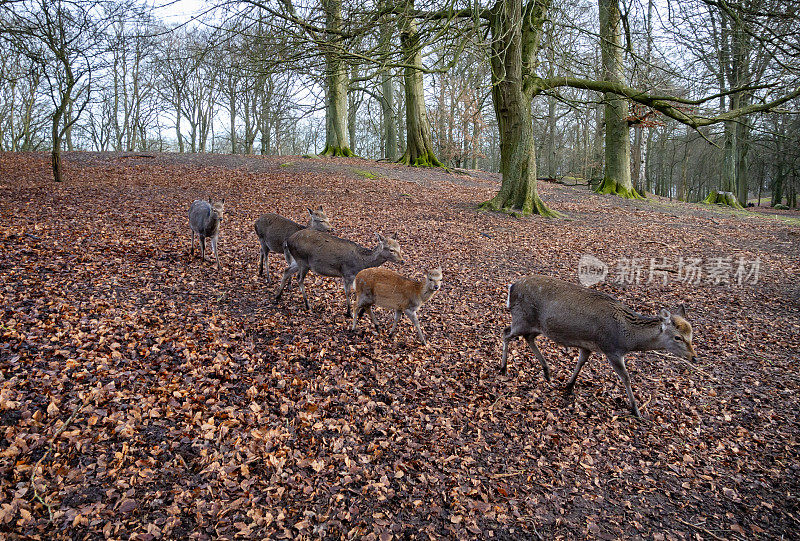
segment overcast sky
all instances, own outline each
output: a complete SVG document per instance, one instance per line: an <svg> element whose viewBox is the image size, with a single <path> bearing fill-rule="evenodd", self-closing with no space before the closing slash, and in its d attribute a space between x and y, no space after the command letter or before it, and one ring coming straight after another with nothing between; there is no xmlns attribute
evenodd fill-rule
<svg viewBox="0 0 800 541"><path fill-rule="evenodd" d="M180 23L185 22L207 10L213 4L202 0L151 0L154 7L156 16L167 23Z"/></svg>

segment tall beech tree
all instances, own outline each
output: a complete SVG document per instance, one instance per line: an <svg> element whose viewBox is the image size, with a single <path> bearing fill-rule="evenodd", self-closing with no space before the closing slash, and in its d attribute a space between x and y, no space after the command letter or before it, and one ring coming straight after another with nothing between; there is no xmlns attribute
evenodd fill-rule
<svg viewBox="0 0 800 541"><path fill-rule="evenodd" d="M326 126L326 145L321 155L330 156L343 156L348 157L354 155L350 147L347 128L348 118L347 105L348 73L344 55L343 33L342 0L322 0L322 6L325 16L325 37L321 45L324 52L325 62Z"/></svg>
<svg viewBox="0 0 800 541"><path fill-rule="evenodd" d="M404 81L406 120L406 150L398 162L410 165L443 167L435 155L430 126L425 105L422 69L422 55L420 37L415 18L412 14L414 10L414 0L407 0L404 7L404 13L399 18L402 61L404 65L403 77Z"/></svg>
<svg viewBox="0 0 800 541"><path fill-rule="evenodd" d="M602 182L596 190L600 193L610 193L629 198L641 198L633 186L631 175L631 147L628 121L630 102L624 96L611 92L604 92L605 152L605 168ZM624 81L623 68L622 21L618 0L599 0L600 42L603 80L621 85Z"/></svg>
<svg viewBox="0 0 800 541"><path fill-rule="evenodd" d="M534 73L546 15L551 0L530 0L523 5L522 0L498 0L486 14L489 20L490 36L490 57L492 88L492 99L500 133L500 144L502 184L496 196L482 205L483 208L549 216L557 216L556 212L548 208L538 196L536 182L536 165L531 108L531 101L538 92Z"/></svg>

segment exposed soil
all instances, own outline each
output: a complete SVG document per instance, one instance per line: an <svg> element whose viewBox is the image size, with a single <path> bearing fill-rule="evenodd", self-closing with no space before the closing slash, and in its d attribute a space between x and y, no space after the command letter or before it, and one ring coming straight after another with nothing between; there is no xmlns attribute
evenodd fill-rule
<svg viewBox="0 0 800 541"><path fill-rule="evenodd" d="M800 226L785 217L674 202L658 198L633 202L545 182L538 185L543 199L567 219L518 218L475 210L500 186L497 175L421 170L364 160L208 155L66 153L66 183L51 182L48 155L0 153L0 536L29 539L328 538L452 538L501 539L622 538L684 539L795 538L800 527L800 465L798 371L800 340ZM507 377L498 373L508 283L536 272L578 282L579 259L589 253L610 266L602 288L645 315L685 303L700 359L694 366L663 353L633 353L626 359L644 421L630 416L622 386L606 361L595 354L584 369L571 399L561 395L578 353L538 339L555 375L551 388L523 340L513 343ZM437 263L444 269L443 290L418 312L431 345L421 347L407 319L395 339L371 333L365 320L351 333L340 281L309 275L306 283L313 309L306 312L295 286L277 304L272 298L284 260L272 254L269 284L257 276L258 246L252 223L266 211L306 222L306 207L323 205L338 235L373 247L375 232L396 233L408 263L391 267L416 278ZM195 198L225 198L225 216L219 242L222 270L189 254L188 206ZM388 323L392 315L377 308L378 317Z"/></svg>

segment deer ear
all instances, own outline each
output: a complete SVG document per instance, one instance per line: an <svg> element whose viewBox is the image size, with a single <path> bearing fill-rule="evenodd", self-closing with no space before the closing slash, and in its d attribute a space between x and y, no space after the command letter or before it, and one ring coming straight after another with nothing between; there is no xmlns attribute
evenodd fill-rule
<svg viewBox="0 0 800 541"><path fill-rule="evenodd" d="M395 232L392 236L392 238L396 240L397 238L397 232Z"/></svg>
<svg viewBox="0 0 800 541"><path fill-rule="evenodd" d="M684 304L680 304L674 311L677 315L685 319L687 318L686 310Z"/></svg>
<svg viewBox="0 0 800 541"><path fill-rule="evenodd" d="M225 200L224 196L221 200L221 203L224 204Z"/></svg>
<svg viewBox="0 0 800 541"><path fill-rule="evenodd" d="M313 212L311 208L309 207L307 207L308 213L313 216Z"/></svg>
<svg viewBox="0 0 800 541"><path fill-rule="evenodd" d="M661 309L659 313L659 316L662 320L661 326L661 330L664 331L666 330L667 324L671 322L671 313L666 309Z"/></svg>
<svg viewBox="0 0 800 541"><path fill-rule="evenodd" d="M319 204L318 211L322 212L323 211L323 207L324 206L320 205Z"/></svg>
<svg viewBox="0 0 800 541"><path fill-rule="evenodd" d="M376 232L375 235L379 243L380 242L382 244L386 244L386 238L381 235L381 234Z"/></svg>

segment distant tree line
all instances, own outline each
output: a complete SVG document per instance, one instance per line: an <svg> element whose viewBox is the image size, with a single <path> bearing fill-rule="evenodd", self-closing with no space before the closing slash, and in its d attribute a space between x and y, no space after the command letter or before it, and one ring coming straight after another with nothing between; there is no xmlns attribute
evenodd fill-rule
<svg viewBox="0 0 800 541"><path fill-rule="evenodd" d="M561 179L630 198L650 193L687 201L700 201L713 191L732 191L741 203L797 205L800 167L800 0L689 0L668 6L651 0L575 0L557 3L547 0L367 0L247 0L221 3L197 20L181 25L166 24L144 5L100 0L0 0L0 150L12 151L50 150L55 180L61 179L61 150L214 152L229 153L357 155L421 166L482 169L503 173L503 186L486 207L514 212L552 214L536 192L536 177Z"/></svg>

